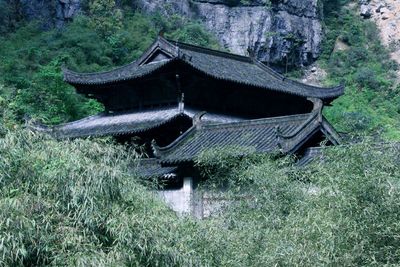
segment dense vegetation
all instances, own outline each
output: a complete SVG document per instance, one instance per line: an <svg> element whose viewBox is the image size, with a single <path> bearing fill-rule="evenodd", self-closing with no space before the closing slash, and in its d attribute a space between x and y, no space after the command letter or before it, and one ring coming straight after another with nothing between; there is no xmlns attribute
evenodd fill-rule
<svg viewBox="0 0 400 267"><path fill-rule="evenodd" d="M19 27L17 31L8 34L0 38L0 112L5 110L6 124L10 126L17 124L27 115L49 124L56 124L80 118L92 113L97 112L103 108L96 102L85 99L74 92L73 88L62 81L61 65L66 65L71 69L89 72L108 69L128 63L138 57L154 40L158 33L162 29L167 32L167 37L182 41L210 47L217 47L217 42L202 27L199 23L189 21L176 15L167 20L160 15L148 16L128 11L123 12L111 5L115 1L94 1L88 10L92 16L80 16L63 29L44 31L39 23L31 23Z"/></svg>
<svg viewBox="0 0 400 267"><path fill-rule="evenodd" d="M199 168L211 178L210 183L219 182L229 183L231 189L224 194L234 194L236 198L222 215L200 221L189 218L178 218L148 191L129 170L137 155L107 141L80 140L60 142L27 132L9 132L0 142L0 266L35 265L74 266L290 266L370 266L398 264L400 255L399 221L400 217L400 169L398 149L390 145L372 146L366 143L348 148L338 148L327 151L323 163L317 162L306 168L293 167L292 158L276 159L255 155L239 161L224 149L203 154L197 163Z"/></svg>
<svg viewBox="0 0 400 267"><path fill-rule="evenodd" d="M333 107L327 110L326 116L343 132L373 135L379 138L400 139L400 93L399 78L396 72L400 66L390 58L389 51L381 44L377 28L373 21L359 19L357 11L344 4L351 1L340 1L333 1L325 6L325 22L326 36L324 44L324 51L319 62L322 67L327 70L328 76L327 83L332 84L344 83L346 87L345 95L336 100ZM333 2L340 3L345 7L339 8L335 7Z"/></svg>
<svg viewBox="0 0 400 267"><path fill-rule="evenodd" d="M92 140L56 141L49 137L19 129L25 114L51 124L75 119L103 109L98 103L80 97L62 81L60 69L63 63L76 70L87 71L107 69L124 64L140 55L162 28L173 38L206 46L217 47L216 41L198 24L174 15L167 20L160 16L147 16L115 8L115 1L106 0L87 1L88 16L80 16L63 29L43 31L40 24L9 20L8 12L0 2L0 32L4 34L0 41L0 266L310 266L369 266L398 265L400 261L400 182L399 145L377 145L364 141L357 145L326 150L323 160L301 169L295 166L292 158L252 155L239 161L229 150L214 150L203 154L197 162L197 168L210 179L201 188L211 190L222 184L228 187L227 196L236 196L229 207L217 216L201 221L175 215L152 193L153 185L139 180L132 169L139 154L106 139ZM337 8L342 1L327 1L326 18L327 38L320 65L328 70L328 83L336 83L344 79L347 87L346 95L325 112L341 130L398 138L399 90L390 72L396 67L377 39L374 26L357 18L351 10ZM338 39L346 45L346 50L332 50ZM104 15L95 19L94 14Z"/></svg>

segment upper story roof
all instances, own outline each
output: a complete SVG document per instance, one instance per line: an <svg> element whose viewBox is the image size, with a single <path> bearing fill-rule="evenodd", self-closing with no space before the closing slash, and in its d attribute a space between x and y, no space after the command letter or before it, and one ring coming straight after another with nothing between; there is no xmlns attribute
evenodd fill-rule
<svg viewBox="0 0 400 267"><path fill-rule="evenodd" d="M344 85L328 88L313 86L302 83L287 78L273 70L269 67L253 58L228 53L164 39L165 38L159 36L155 42L150 47L139 59L129 64L110 71L93 73L79 73L66 69L63 70L64 74L64 80L73 85L90 85L94 86L121 82L145 77L172 64L177 61L181 62L189 67L215 79L229 81L250 86L292 94L305 97L313 97L323 99L334 99L344 93Z"/></svg>

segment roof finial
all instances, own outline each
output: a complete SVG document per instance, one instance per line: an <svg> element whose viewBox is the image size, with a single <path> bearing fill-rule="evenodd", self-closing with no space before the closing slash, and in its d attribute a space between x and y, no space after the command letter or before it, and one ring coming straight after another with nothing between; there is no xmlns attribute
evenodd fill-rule
<svg viewBox="0 0 400 267"><path fill-rule="evenodd" d="M255 53L253 49L249 46L248 45L247 51L250 58L255 58Z"/></svg>
<svg viewBox="0 0 400 267"><path fill-rule="evenodd" d="M203 112L198 112L193 118L193 124L196 128L197 129L201 128L201 121L202 117L206 114L206 111L201 111Z"/></svg>
<svg viewBox="0 0 400 267"><path fill-rule="evenodd" d="M317 112L318 114L318 118L319 122L322 122L322 112L324 105L323 101L321 99L317 98L310 97L306 99L312 102L313 104L313 108L312 112Z"/></svg>
<svg viewBox="0 0 400 267"><path fill-rule="evenodd" d="M157 144L155 139L152 139L151 144L151 148L153 153L156 158L158 158L162 155L160 155L159 146Z"/></svg>
<svg viewBox="0 0 400 267"><path fill-rule="evenodd" d="M282 149L282 143L281 141L282 133L279 125L276 125L274 128L275 132L275 136L277 141L277 145L279 149Z"/></svg>
<svg viewBox="0 0 400 267"><path fill-rule="evenodd" d="M164 29L163 28L159 31L158 36L159 37L164 38Z"/></svg>
<svg viewBox="0 0 400 267"><path fill-rule="evenodd" d="M181 93L181 96L179 104L179 112L183 113L184 111L184 93Z"/></svg>

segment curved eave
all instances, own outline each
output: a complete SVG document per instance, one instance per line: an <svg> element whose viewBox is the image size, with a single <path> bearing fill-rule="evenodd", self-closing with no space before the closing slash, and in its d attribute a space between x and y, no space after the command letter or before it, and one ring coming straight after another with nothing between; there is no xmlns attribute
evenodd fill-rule
<svg viewBox="0 0 400 267"><path fill-rule="evenodd" d="M63 73L64 81L72 85L101 85L110 84L118 82L130 80L144 77L172 62L175 59L169 59L158 62L140 66L135 62L129 64L113 70L103 72L91 73L80 73L64 68L62 69Z"/></svg>
<svg viewBox="0 0 400 267"><path fill-rule="evenodd" d="M163 126L181 117L186 117L191 118L183 113L179 113L163 121L155 122L152 124L141 128L137 127L127 130L111 130L99 131L95 132L95 131L86 129L89 133L74 133L70 130L72 133L68 134L68 131L62 129L62 127L56 126L51 131L57 138L61 139L76 138L95 137L114 136L118 136L132 134L140 134L150 130L158 128ZM68 126L68 123L63 125L64 126Z"/></svg>
<svg viewBox="0 0 400 267"><path fill-rule="evenodd" d="M314 86L309 85L289 79L257 60L240 56L240 60L233 55L227 55L214 51L210 51L199 47L195 48L190 47L191 50L184 49L180 50L176 47L178 52L172 58L146 64L142 64L146 57L126 65L110 71L94 73L78 73L68 69L63 68L64 80L72 85L94 85L92 86L109 84L142 78L150 75L175 61L179 61L187 65L206 76L219 80L227 81L263 89L305 97L311 97L323 99L327 104L344 93L344 85L327 88ZM230 72L229 62L242 62L243 66L244 71L250 76L255 75L252 71L255 67L259 72L257 77L263 77L263 79L249 79L237 77L233 74L227 75L223 74ZM218 71L208 66L206 62L213 61L215 65L219 60L225 65L223 71ZM158 45L162 45L167 48L166 41L160 40L152 46L152 49L159 49ZM196 56L197 60L201 58L200 62L192 62L192 55ZM150 49L146 54L152 54ZM169 46L167 50L173 50Z"/></svg>
<svg viewBox="0 0 400 267"><path fill-rule="evenodd" d="M267 90L271 90L276 92L283 93L305 97L312 97L321 99L329 101L326 102L330 102L336 98L344 94L344 85L337 86L328 88L322 87L311 86L285 78L282 79L282 82L286 82L291 83L295 85L300 85L306 87L311 92L303 93L298 91L276 88L273 87L268 84L262 85L250 82L241 81L239 80L222 77L218 75L215 75L204 70L194 65L189 62L184 61L193 68L206 75L215 79L220 80L234 82L240 84L254 87Z"/></svg>

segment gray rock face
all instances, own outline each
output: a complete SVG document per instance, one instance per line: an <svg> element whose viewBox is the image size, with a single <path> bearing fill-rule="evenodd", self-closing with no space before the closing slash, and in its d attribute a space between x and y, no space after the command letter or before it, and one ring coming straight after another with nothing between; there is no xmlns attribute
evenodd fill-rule
<svg viewBox="0 0 400 267"><path fill-rule="evenodd" d="M65 22L71 20L74 16L80 12L81 8L81 0L59 0L57 1L56 10L56 26L58 27L62 26Z"/></svg>
<svg viewBox="0 0 400 267"><path fill-rule="evenodd" d="M134 7L148 13L159 12L166 15L178 14L193 19L199 20L215 35L222 46L234 53L247 55L249 48L258 59L280 67L306 65L311 64L320 54L322 37L323 33L321 23L321 9L318 5L318 0L271 0L272 5L267 5L265 0L242 1L238 0L132 0ZM60 27L67 21L80 12L82 0L20 0L23 12L28 19L41 19L46 27L56 26Z"/></svg>
<svg viewBox="0 0 400 267"><path fill-rule="evenodd" d="M222 45L234 53L246 55L249 47L259 60L283 67L294 65L307 65L313 62L320 54L322 35L320 8L317 0L284 0L272 1L272 6L267 6L262 0L256 1L249 1L250 4L243 4L239 1L227 0L196 0L192 1L186 0L136 0L136 7L146 12L160 12L167 15L175 13L194 19L198 19L203 22L207 29L214 33Z"/></svg>
<svg viewBox="0 0 400 267"><path fill-rule="evenodd" d="M43 26L46 28L49 28L55 25L58 27L62 26L65 22L72 19L80 10L81 0L15 0L16 1L20 1L21 12L28 20L32 20L37 19L43 22Z"/></svg>

